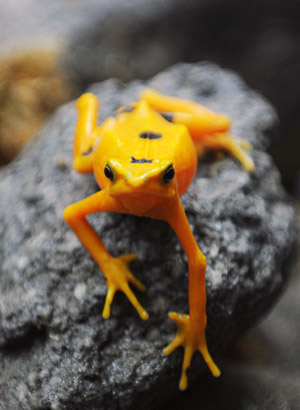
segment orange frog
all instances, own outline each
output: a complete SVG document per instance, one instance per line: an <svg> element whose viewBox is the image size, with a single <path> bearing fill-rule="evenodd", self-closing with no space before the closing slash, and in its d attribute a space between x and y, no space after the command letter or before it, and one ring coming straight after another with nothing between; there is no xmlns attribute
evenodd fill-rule
<svg viewBox="0 0 300 410"><path fill-rule="evenodd" d="M136 258L136 254L128 254L113 258L85 217L89 214L102 211L118 212L143 216L168 222L178 237L187 255L189 271L189 315L172 312L168 314L178 327L176 338L163 350L166 356L179 346L184 346L184 356L179 389L184 390L187 386L187 371L194 352L199 350L213 375L218 377L221 373L208 352L205 335L206 319L206 302L205 279L206 261L195 240L179 197L186 191L194 176L197 165L197 152L202 152L204 148L227 151L237 158L248 171L252 171L254 167L253 162L243 149L249 147L248 143L229 134L230 120L227 116L217 114L193 102L162 95L151 89L142 92L139 101L116 111L117 116L107 118L101 125L97 126L98 99L90 93L82 95L77 102L78 119L75 131L73 155L74 154L73 168L81 173L93 172L101 190L89 197L67 207L64 212L64 217L79 239L98 264L105 277L108 289L102 316L107 319L110 315L110 307L116 291L123 291L144 321L148 318L148 314L140 304L129 286L129 282L136 286L139 290L144 291L146 287L130 272L129 263Z"/></svg>

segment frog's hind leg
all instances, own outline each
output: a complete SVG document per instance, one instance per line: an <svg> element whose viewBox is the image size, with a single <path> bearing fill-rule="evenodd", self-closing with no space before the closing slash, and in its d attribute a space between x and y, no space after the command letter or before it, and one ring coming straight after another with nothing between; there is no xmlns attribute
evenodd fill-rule
<svg viewBox="0 0 300 410"><path fill-rule="evenodd" d="M232 135L228 133L224 132L225 133L217 133L211 134L201 135L199 139L193 138L197 151L198 155L204 152L205 148L211 149L219 153L222 151L226 151L234 157L242 164L244 168L250 172L254 170L254 163L251 157L245 152L251 148L251 144L246 141Z"/></svg>
<svg viewBox="0 0 300 410"><path fill-rule="evenodd" d="M205 149L212 149L216 151L226 151L236 158L248 171L254 170L254 164L251 158L246 151L252 146L245 141L239 138L233 136L228 132L231 126L231 122L228 116L216 113L194 102L173 97L165 96L154 90L148 89L141 93L140 98L146 100L151 107L160 112L164 116L169 118L171 122L186 125L193 140L196 146L198 154L202 154Z"/></svg>
<svg viewBox="0 0 300 410"><path fill-rule="evenodd" d="M192 133L201 131L201 134L219 132L226 132L231 127L231 122L228 116L216 113L197 103L183 99L163 95L156 91L151 89L145 89L140 95L140 99L144 100L154 109L161 112L166 118L169 113L169 118L172 122L186 125L190 132Z"/></svg>

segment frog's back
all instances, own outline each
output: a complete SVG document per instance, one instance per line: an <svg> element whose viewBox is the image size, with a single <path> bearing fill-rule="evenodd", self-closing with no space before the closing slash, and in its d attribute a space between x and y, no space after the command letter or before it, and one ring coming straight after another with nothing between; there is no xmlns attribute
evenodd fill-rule
<svg viewBox="0 0 300 410"><path fill-rule="evenodd" d="M131 112L123 112L118 115L109 131L102 134L97 157L101 157L104 165L109 158L116 158L123 161L154 164L158 161L164 162L171 161L175 170L178 186L179 196L185 192L193 178L197 164L197 156L195 146L185 125L174 124L165 119L162 115L151 108L148 103L142 100L136 106Z"/></svg>

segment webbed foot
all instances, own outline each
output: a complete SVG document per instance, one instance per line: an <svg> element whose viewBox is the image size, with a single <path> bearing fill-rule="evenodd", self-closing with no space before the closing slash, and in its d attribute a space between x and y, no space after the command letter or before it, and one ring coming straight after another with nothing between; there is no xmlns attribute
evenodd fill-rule
<svg viewBox="0 0 300 410"><path fill-rule="evenodd" d="M186 372L190 365L192 357L195 351L200 351L206 363L214 376L216 377L220 376L220 371L213 361L208 351L206 343L205 332L204 328L201 332L194 329L191 323L190 316L173 312L169 312L169 318L173 320L178 327L176 335L174 339L164 350L164 354L168 355L174 351L178 346L183 346L184 350L184 356L182 368L182 372L179 385L179 390L185 390L188 384L188 380Z"/></svg>
<svg viewBox="0 0 300 410"><path fill-rule="evenodd" d="M127 297L137 311L139 315L143 320L147 320L149 316L145 309L141 305L138 301L136 297L129 286L129 282L130 282L141 291L145 291L146 287L132 274L128 267L131 261L137 258L135 254L125 254L115 258L110 258L104 266L104 275L106 278L106 283L108 288L105 303L102 315L104 319L110 317L110 307L113 301L114 296L117 291L122 291Z"/></svg>

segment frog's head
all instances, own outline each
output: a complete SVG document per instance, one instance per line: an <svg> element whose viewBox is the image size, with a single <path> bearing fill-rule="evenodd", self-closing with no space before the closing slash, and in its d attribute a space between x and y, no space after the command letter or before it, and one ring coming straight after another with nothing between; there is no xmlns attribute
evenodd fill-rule
<svg viewBox="0 0 300 410"><path fill-rule="evenodd" d="M154 159L148 160L144 158L140 159L131 157L129 162L115 159L109 159L104 167L103 171L102 187L106 189L109 195L116 197L126 206L134 203L144 210L152 208L158 203L175 196L177 188L175 173L175 168L171 161L166 159L156 160Z"/></svg>
<svg viewBox="0 0 300 410"><path fill-rule="evenodd" d="M162 197L172 197L175 195L176 185L175 171L174 166L170 160L141 159L131 157L130 162L113 159L108 160L103 171L106 179L107 179L106 188L111 196L142 194L147 194Z"/></svg>

